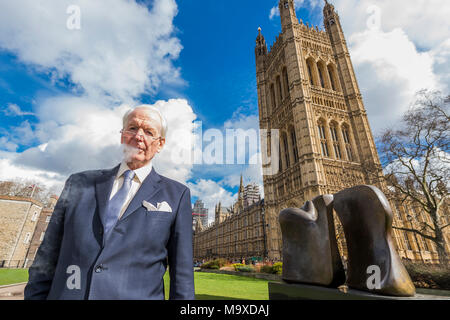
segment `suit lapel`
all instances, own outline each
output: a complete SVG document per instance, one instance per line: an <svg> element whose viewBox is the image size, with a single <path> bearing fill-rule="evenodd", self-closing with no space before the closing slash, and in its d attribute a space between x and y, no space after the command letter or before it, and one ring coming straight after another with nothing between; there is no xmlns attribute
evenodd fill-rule
<svg viewBox="0 0 450 320"><path fill-rule="evenodd" d="M105 170L103 175L99 177L96 181L95 189L96 193L96 198L98 206L99 213L100 219L104 228L106 220L106 211L109 199L110 193L111 193L114 181L120 166L120 164L114 168L110 170Z"/></svg>
<svg viewBox="0 0 450 320"><path fill-rule="evenodd" d="M153 167L150 173L143 182L142 184L119 221L119 223L135 211L142 206L143 200L150 201L153 196L159 191L160 187L159 183L162 178L158 175Z"/></svg>

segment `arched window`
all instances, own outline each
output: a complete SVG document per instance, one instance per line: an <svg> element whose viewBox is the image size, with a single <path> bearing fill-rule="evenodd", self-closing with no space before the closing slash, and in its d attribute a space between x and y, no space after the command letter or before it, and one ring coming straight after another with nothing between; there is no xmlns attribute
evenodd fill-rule
<svg viewBox="0 0 450 320"><path fill-rule="evenodd" d="M281 143L279 143L279 171L281 172L283 170L282 161L282 156L281 147Z"/></svg>
<svg viewBox="0 0 450 320"><path fill-rule="evenodd" d="M283 70L283 78L285 90L285 94L286 96L288 95L290 90L289 86L289 82L287 70L285 67Z"/></svg>
<svg viewBox="0 0 450 320"><path fill-rule="evenodd" d="M325 157L329 157L329 152L328 147L325 130L325 125L323 121L319 121L318 125L318 129L321 146L322 155Z"/></svg>
<svg viewBox="0 0 450 320"><path fill-rule="evenodd" d="M283 135L283 143L285 154L284 152L286 167L287 169L290 166L289 151L287 136L284 132Z"/></svg>
<svg viewBox="0 0 450 320"><path fill-rule="evenodd" d="M313 76L314 68L314 63L315 63L312 58L308 58L306 61L308 71L308 75L310 80L310 84L313 85L317 85L317 83L314 74Z"/></svg>
<svg viewBox="0 0 450 320"><path fill-rule="evenodd" d="M411 243L406 233L407 232L402 232L404 237L404 241L406 245L406 249L408 250L412 250L411 245Z"/></svg>
<svg viewBox="0 0 450 320"><path fill-rule="evenodd" d="M319 60L316 65L318 70L320 81L320 85L323 87L321 88L331 89L331 86L329 78L327 66L323 60Z"/></svg>
<svg viewBox="0 0 450 320"><path fill-rule="evenodd" d="M310 80L310 84L313 85L314 85L312 74L311 67L309 64L307 65L309 78Z"/></svg>
<svg viewBox="0 0 450 320"><path fill-rule="evenodd" d="M347 126L343 126L342 131L342 135L344 140L346 152L347 152L347 157L349 161L354 161L354 158L352 150L350 137L349 130Z"/></svg>
<svg viewBox="0 0 450 320"><path fill-rule="evenodd" d="M295 131L295 130L293 127L291 130L291 139L293 147L294 162L297 163L299 159L298 153L297 142Z"/></svg>
<svg viewBox="0 0 450 320"><path fill-rule="evenodd" d="M327 67L328 71L331 84L331 86L332 90L337 91L337 88L335 82L335 75L331 66L332 65L328 65Z"/></svg>
<svg viewBox="0 0 450 320"><path fill-rule="evenodd" d="M283 93L281 85L280 76L277 76L276 78L276 82L278 93L280 105L283 100Z"/></svg>
<svg viewBox="0 0 450 320"><path fill-rule="evenodd" d="M342 159L341 149L340 149L338 137L337 132L337 127L335 123L331 123L333 124L330 124L330 131L332 139L334 151L337 159Z"/></svg>
<svg viewBox="0 0 450 320"><path fill-rule="evenodd" d="M319 75L321 87L324 88L325 88L325 86L322 72L321 68L318 68Z"/></svg>
<svg viewBox="0 0 450 320"><path fill-rule="evenodd" d="M271 84L270 89L272 104L273 108L272 109L272 113L274 109L275 110L277 106L275 94L274 84Z"/></svg>

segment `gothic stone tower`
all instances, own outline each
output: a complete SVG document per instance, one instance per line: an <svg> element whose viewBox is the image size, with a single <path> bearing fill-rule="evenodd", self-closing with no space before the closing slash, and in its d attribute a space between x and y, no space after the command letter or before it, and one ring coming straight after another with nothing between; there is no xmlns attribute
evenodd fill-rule
<svg viewBox="0 0 450 320"><path fill-rule="evenodd" d="M260 128L268 130L268 141L270 141L270 129L279 129L279 170L276 174L263 176L265 193L266 223L268 223L268 258L275 260L281 259L281 233L278 221L279 210L289 207L301 207L306 200L310 200L321 194L332 194L349 187L361 184L378 184L370 173L375 171L377 176L382 176L381 166L352 64L338 15L331 4L325 1L324 14L325 32L297 20L293 0L280 0L279 5L282 30L269 52L260 28L256 41L256 67Z"/></svg>

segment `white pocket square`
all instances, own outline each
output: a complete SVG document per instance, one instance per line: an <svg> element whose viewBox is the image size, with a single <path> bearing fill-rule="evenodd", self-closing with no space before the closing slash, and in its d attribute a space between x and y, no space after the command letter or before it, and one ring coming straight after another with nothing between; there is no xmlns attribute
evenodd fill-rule
<svg viewBox="0 0 450 320"><path fill-rule="evenodd" d="M172 212L172 210L169 204L165 201L161 202L162 203L157 203L157 205L156 207L152 204L144 200L142 204L147 210L148 211L159 211Z"/></svg>

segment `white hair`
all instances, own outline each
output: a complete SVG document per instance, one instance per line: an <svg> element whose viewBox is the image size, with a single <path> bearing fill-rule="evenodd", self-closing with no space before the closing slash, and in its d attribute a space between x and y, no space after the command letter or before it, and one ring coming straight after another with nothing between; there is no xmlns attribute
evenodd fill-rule
<svg viewBox="0 0 450 320"><path fill-rule="evenodd" d="M125 129L129 117L131 113L137 109L145 109L150 117L155 120L159 121L161 126L161 130L160 134L163 139L164 137L165 139L168 128L167 122L163 115L162 114L156 107L150 105L146 105L145 104L137 106L133 109L130 109L124 114L123 119L123 128Z"/></svg>

